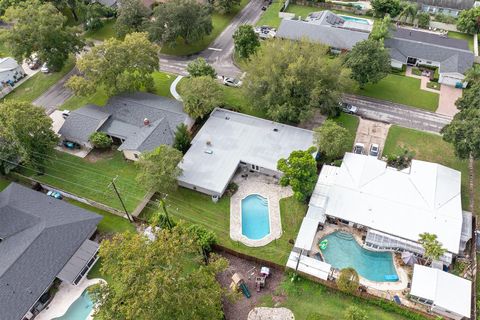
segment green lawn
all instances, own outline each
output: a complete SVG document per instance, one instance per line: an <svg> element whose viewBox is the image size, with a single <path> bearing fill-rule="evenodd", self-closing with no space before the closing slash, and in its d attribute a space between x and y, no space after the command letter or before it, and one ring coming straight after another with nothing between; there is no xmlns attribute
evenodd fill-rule
<svg viewBox="0 0 480 320"><path fill-rule="evenodd" d="M39 72L27 80L18 87L4 98L6 100L14 99L23 101L32 102L40 96L69 72L72 70L75 64L74 57L68 59L65 65L62 70L58 72L45 74L41 72Z"/></svg>
<svg viewBox="0 0 480 320"><path fill-rule="evenodd" d="M457 170L461 171L461 179L462 207L468 211L469 198L468 185L469 178L468 169L468 164L467 160L459 160L454 154L453 147L442 139L440 135L431 134L420 131L404 128L396 126L392 126L389 130L383 153L384 155L395 154L399 153L406 148L410 151L415 152L415 159L428 161L438 163ZM476 187L476 198L478 198L480 193L480 188Z"/></svg>
<svg viewBox="0 0 480 320"><path fill-rule="evenodd" d="M0 191L4 190L10 183L10 181L5 179L6 178L0 177Z"/></svg>
<svg viewBox="0 0 480 320"><path fill-rule="evenodd" d="M7 56L11 56L10 50L7 48L5 42L1 41L0 42L0 58L7 57ZM0 29L0 37L2 33L6 31L4 29Z"/></svg>
<svg viewBox="0 0 480 320"><path fill-rule="evenodd" d="M98 90L92 95L85 97L73 96L66 101L62 107L62 109L73 110L80 108L87 104L93 104L101 106L105 105L108 101L108 97L105 92L103 88L98 88ZM168 97L172 97L170 93L170 86L176 77L177 76L161 72L154 72L152 76L153 76L155 87L153 93L159 95Z"/></svg>
<svg viewBox="0 0 480 320"><path fill-rule="evenodd" d="M465 40L468 42L468 45L471 51L475 50L474 49L474 45L473 36L469 34L459 32L449 31L448 32L448 37L451 38Z"/></svg>
<svg viewBox="0 0 480 320"><path fill-rule="evenodd" d="M241 0L240 6L235 9L232 13L224 15L215 12L212 14L212 18L213 30L210 35L206 36L200 40L190 44L187 44L181 39L178 40L175 46L166 46L162 47L161 52L165 54L173 55L178 56L190 55L201 51L207 48L212 41L218 37L221 33L229 24L233 17L234 17L248 4L249 0Z"/></svg>
<svg viewBox="0 0 480 320"><path fill-rule="evenodd" d="M231 240L229 234L230 218L229 214L230 210L230 198L224 195L217 204L213 202L209 196L184 188L179 188L178 191L169 194L167 198L167 203L169 206L169 213L177 219L181 219L191 223L202 225L216 233L220 244L236 251L278 263L282 265L286 263L287 259L292 247L289 241L295 239L302 220L306 212L306 205L300 203L296 200L292 198L288 198L280 200L281 219L282 223L283 233L281 238L263 247L255 248L248 247L240 243ZM148 219L155 210L154 206L151 206L142 212L141 217Z"/></svg>
<svg viewBox="0 0 480 320"><path fill-rule="evenodd" d="M338 124L347 129L349 133L349 140L346 144L344 148L345 152L351 152L355 139L357 130L359 123L359 117L344 113L341 113L338 117L331 119L334 121Z"/></svg>
<svg viewBox="0 0 480 320"><path fill-rule="evenodd" d="M278 14L283 5L283 1L279 0L274 0L271 5L267 7L267 9L262 15L260 19L257 23L257 26L262 26L264 25L273 27L277 28L280 24L281 20L278 16Z"/></svg>
<svg viewBox="0 0 480 320"><path fill-rule="evenodd" d="M387 312L376 306L371 305L366 301L362 299L346 295L338 291L332 290L324 286L302 278L298 281L292 283L289 278L285 278L278 290L273 296L265 296L262 305L269 307L285 307L293 311L296 320L320 319L325 320L332 320L343 319L345 310L350 306L357 306L367 312L369 319L382 320L405 320L409 318L391 312ZM318 313L317 317L312 316Z"/></svg>
<svg viewBox="0 0 480 320"><path fill-rule="evenodd" d="M102 41L114 37L116 37L115 28L114 30L115 23L115 19L107 19L109 20L105 20L105 22L103 26L97 30L93 31L89 31L85 33L85 38L90 39L92 39Z"/></svg>
<svg viewBox="0 0 480 320"><path fill-rule="evenodd" d="M393 102L402 104L434 112L438 108L439 94L426 91L420 89L420 79L413 78L401 75L389 74L388 76L377 83L372 85L368 85L363 89L357 89L354 93L360 95Z"/></svg>

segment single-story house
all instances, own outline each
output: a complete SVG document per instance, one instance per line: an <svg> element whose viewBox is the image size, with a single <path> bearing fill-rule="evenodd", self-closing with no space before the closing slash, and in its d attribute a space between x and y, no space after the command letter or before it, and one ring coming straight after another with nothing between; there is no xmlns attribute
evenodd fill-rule
<svg viewBox="0 0 480 320"><path fill-rule="evenodd" d="M455 39L429 32L398 27L392 34L390 38L385 39L385 47L389 49L390 53L392 67L396 68L400 68L404 65L419 66L424 65L438 68L439 76L439 83L454 86L466 87L465 76L466 71L472 67L474 60L474 53L469 49L467 41L459 39Z"/></svg>
<svg viewBox="0 0 480 320"><path fill-rule="evenodd" d="M276 34L276 37L285 39L296 40L300 40L304 39L329 46L334 51L338 52L352 49L357 42L367 40L372 29L373 25L370 20L338 15L327 10L323 11L312 13L304 20L295 20L283 19Z"/></svg>
<svg viewBox="0 0 480 320"><path fill-rule="evenodd" d="M313 132L311 131L223 109L216 108L193 140L190 148L179 165L183 172L178 180L179 185L188 188L216 197L221 197L225 191L230 181L239 167L246 172L253 171L276 177L281 177L282 173L277 170L277 163L279 159L288 157L293 150L305 150L313 145Z"/></svg>
<svg viewBox="0 0 480 320"><path fill-rule="evenodd" d="M183 123L190 129L194 122L183 110L183 104L175 99L167 98L147 93L138 92L136 93L119 95L111 98L104 107L93 105L87 105L71 112L58 132L64 141L74 142L88 149L92 148L89 138L93 132L103 132L110 136L115 144L119 145L118 150L122 151L126 159L137 160L142 152L150 151L163 144L172 145L177 127Z"/></svg>
<svg viewBox="0 0 480 320"><path fill-rule="evenodd" d="M21 65L18 64L16 60L10 57L0 58L0 89L4 85L9 83L14 83L18 81L26 75Z"/></svg>
<svg viewBox="0 0 480 320"><path fill-rule="evenodd" d="M387 166L386 162L370 156L346 153L340 167L326 165L322 167L316 187L310 201L307 216L321 224L326 221L343 224L366 231L365 246L373 250L408 251L420 256L424 254L424 249L418 242L420 233L434 233L447 252L440 258L444 265L451 265L453 255L462 253L472 236L471 213L462 211L461 198L461 172L436 163L416 160L412 160L410 167L401 171ZM303 235L304 240L309 236Z"/></svg>
<svg viewBox="0 0 480 320"><path fill-rule="evenodd" d="M95 232L97 225L102 218L98 215L64 201L58 200L15 183L11 183L7 188L0 193L0 318L7 320L17 320L30 319L40 311L48 300L48 291L56 278L73 285L77 285L97 260L98 243L89 240Z"/></svg>
<svg viewBox="0 0 480 320"><path fill-rule="evenodd" d="M474 0L411 0L409 1L417 3L422 11L434 15L438 14L442 14L454 17L457 17L461 11L466 10L473 8L476 1Z"/></svg>
<svg viewBox="0 0 480 320"><path fill-rule="evenodd" d="M457 320L464 319L469 319L471 316L472 282L468 280L438 269L416 264L415 263L414 268L410 294L415 301L431 306L432 311L444 317Z"/></svg>

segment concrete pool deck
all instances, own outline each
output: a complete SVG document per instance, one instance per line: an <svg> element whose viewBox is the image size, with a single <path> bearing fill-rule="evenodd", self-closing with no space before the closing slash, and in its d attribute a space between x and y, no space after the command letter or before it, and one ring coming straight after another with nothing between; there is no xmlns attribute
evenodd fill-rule
<svg viewBox="0 0 480 320"><path fill-rule="evenodd" d="M292 196L293 193L290 187L283 187L279 185L277 179L262 174L252 173L248 173L248 178L242 178L241 175L236 175L233 180L239 187L236 193L231 197L230 204L230 238L235 241L239 241L244 244L251 247L258 247L266 245L272 241L281 237L282 233L282 229L279 203L280 199ZM244 198L252 194L257 194L268 199L269 207L269 211L270 233L262 239L254 240L248 238L242 234L242 222L241 203Z"/></svg>
<svg viewBox="0 0 480 320"><path fill-rule="evenodd" d="M62 316L66 313L68 309L81 295L86 288L93 285L102 282L106 282L102 279L88 279L86 278L82 279L78 285L73 285L63 282L59 285L59 290L55 295L53 299L46 308L39 313L35 318L35 320L49 320L57 318ZM94 318L92 316L93 310L86 320L90 320Z"/></svg>

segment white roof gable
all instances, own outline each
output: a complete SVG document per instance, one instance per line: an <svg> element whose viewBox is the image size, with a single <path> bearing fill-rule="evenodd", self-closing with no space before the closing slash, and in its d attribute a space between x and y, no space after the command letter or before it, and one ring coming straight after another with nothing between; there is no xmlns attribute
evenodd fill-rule
<svg viewBox="0 0 480 320"><path fill-rule="evenodd" d="M0 72L9 71L16 69L19 66L16 60L10 57L5 57L7 58L0 58Z"/></svg>
<svg viewBox="0 0 480 320"><path fill-rule="evenodd" d="M328 179L330 184L325 209L326 214L367 226L374 229L417 242L420 233L427 232L436 234L439 240L448 251L458 254L460 241L462 222L462 214L460 190L461 177L460 172L435 163L413 160L410 168L402 171L387 167L385 162L369 156L346 153L341 166L338 170L332 171ZM321 175L317 184L325 184L326 178ZM321 203L310 202L310 206L321 206ZM330 166L324 166L326 171Z"/></svg>
<svg viewBox="0 0 480 320"><path fill-rule="evenodd" d="M471 281L437 269L415 264L410 294L433 301L434 305L438 306L442 308L456 313L465 317L470 318L471 300Z"/></svg>

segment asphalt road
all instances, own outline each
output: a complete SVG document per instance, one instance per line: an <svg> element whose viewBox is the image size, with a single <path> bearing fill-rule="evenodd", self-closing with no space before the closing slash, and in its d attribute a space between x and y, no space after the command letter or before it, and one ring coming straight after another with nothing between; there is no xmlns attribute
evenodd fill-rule
<svg viewBox="0 0 480 320"><path fill-rule="evenodd" d="M37 106L43 107L48 110L53 109L53 110L60 106L69 98L73 95L72 91L64 86L65 84L71 76L78 74L78 69L74 68L69 72L64 77L35 100L34 99L33 104Z"/></svg>
<svg viewBox="0 0 480 320"><path fill-rule="evenodd" d="M381 100L366 97L351 95L344 95L343 101L349 103L358 107L358 115L364 118L393 124L409 128L436 133L439 133L442 128L452 120L451 117L403 105Z"/></svg>

